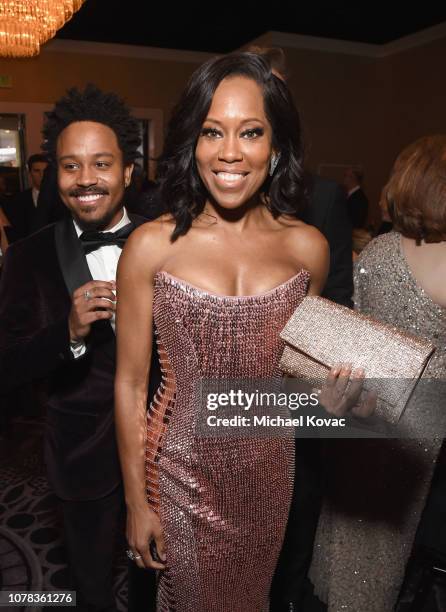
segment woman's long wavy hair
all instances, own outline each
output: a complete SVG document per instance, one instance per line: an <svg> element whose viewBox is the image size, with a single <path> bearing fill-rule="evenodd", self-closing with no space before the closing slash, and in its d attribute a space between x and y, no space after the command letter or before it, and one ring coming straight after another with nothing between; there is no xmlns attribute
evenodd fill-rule
<svg viewBox="0 0 446 612"><path fill-rule="evenodd" d="M272 145L274 150L280 153L280 159L273 176L267 178L261 189L266 204L274 217L284 214L298 216L304 205L305 197L302 132L299 115L286 84L273 74L267 59L254 53L240 52L208 61L195 71L173 112L168 126L163 152L158 161L158 177L161 203L174 218L176 225L172 235L173 241L190 229L192 222L204 209L208 193L198 173L195 156L197 142L217 87L227 77L242 76L254 80L262 88L265 112L272 129Z"/></svg>

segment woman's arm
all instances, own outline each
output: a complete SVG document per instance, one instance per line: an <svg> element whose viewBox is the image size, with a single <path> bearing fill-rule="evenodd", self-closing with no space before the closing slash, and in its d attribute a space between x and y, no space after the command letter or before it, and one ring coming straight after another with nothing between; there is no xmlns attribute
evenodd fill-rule
<svg viewBox="0 0 446 612"><path fill-rule="evenodd" d="M320 232L312 226L301 224L303 225L295 229L292 244L296 259L302 263L303 267L310 272L310 283L308 295L320 295L324 289L328 275L330 262L330 252L328 242Z"/></svg>
<svg viewBox="0 0 446 612"><path fill-rule="evenodd" d="M376 401L374 393L369 393L363 401L358 405L363 386L364 370L352 370L351 364L339 364L331 369L323 386L319 398L320 404L330 413L336 416L343 416L351 411L355 415L363 417L371 416L376 408ZM318 230L310 226L306 226L302 228L298 246L300 257L304 267L310 272L311 277L308 295L320 295L324 289L329 269L330 256L328 243Z"/></svg>
<svg viewBox="0 0 446 612"><path fill-rule="evenodd" d="M160 263L159 223L145 225L133 232L125 247L118 266L117 283L117 367L115 383L115 411L117 439L123 476L127 511L127 540L132 551L141 557L137 559L137 566L161 569L165 566L153 560L149 547L151 539L155 540L158 556L164 561L164 544L160 522L157 515L148 506L146 492L145 455L147 418L147 396L152 346L152 324L153 280Z"/></svg>

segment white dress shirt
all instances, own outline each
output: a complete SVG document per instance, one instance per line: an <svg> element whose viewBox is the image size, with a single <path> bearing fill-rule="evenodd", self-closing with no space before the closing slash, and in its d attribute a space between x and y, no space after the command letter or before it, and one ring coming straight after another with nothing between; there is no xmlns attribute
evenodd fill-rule
<svg viewBox="0 0 446 612"><path fill-rule="evenodd" d="M38 208L37 207L38 203L39 192L40 191L33 187L32 190L32 196L34 207Z"/></svg>
<svg viewBox="0 0 446 612"><path fill-rule="evenodd" d="M109 281L114 281L116 277L117 266L122 250L118 245L105 245L86 255L87 264L91 273L93 280ZM115 232L131 222L125 208L124 207L122 219L114 226L104 231L104 233L109 232ZM86 350L86 345L84 341L80 341L75 343L71 343L71 350L75 358L77 358L84 354ZM78 237L82 234L83 230L79 226L73 218L75 230ZM109 321L115 332L115 316L113 313L113 317Z"/></svg>
<svg viewBox="0 0 446 612"><path fill-rule="evenodd" d="M347 192L347 198L351 196L351 195L357 191L359 191L361 187L359 186L361 185L357 185Z"/></svg>

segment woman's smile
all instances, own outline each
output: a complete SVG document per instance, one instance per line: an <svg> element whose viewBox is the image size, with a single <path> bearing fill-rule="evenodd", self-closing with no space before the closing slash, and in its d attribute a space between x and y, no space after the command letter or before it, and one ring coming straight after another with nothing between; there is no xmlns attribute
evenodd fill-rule
<svg viewBox="0 0 446 612"><path fill-rule="evenodd" d="M217 184L224 189L228 188L230 189L239 188L244 182L249 173L247 172L238 172L218 171L214 171L214 176L215 174Z"/></svg>

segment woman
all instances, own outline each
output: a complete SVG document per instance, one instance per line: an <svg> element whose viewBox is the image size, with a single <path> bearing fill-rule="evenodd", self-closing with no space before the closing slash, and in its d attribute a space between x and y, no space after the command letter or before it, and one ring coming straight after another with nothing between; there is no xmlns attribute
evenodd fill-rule
<svg viewBox="0 0 446 612"><path fill-rule="evenodd" d="M159 163L160 197L170 213L132 233L121 258L118 277L118 365L116 383L116 422L128 513L127 532L129 544L138 566L161 569L158 597L159 609L197 612L265 610L270 583L282 541L290 503L294 457L294 441L289 438L199 437L194 428L200 406L194 391L197 380L256 378L279 380L278 363L283 346L278 334L306 293L319 294L327 276L328 250L323 236L297 219L303 197L301 128L298 115L285 84L273 75L265 60L254 54L240 53L209 61L194 73L170 121L163 154ZM146 402L152 339L152 316L154 320L164 380L146 421ZM148 548L152 538L157 548Z"/></svg>
<svg viewBox="0 0 446 612"><path fill-rule="evenodd" d="M329 463L332 472L328 479L331 489L321 518L313 562L312 575L318 593L328 604L329 612L348 610L366 612L391 611L395 606L415 534L426 499L444 431L438 428L438 439L421 439L342 441ZM394 231L377 238L361 252L355 268L355 307L365 314L425 338L437 347L424 375L425 379L444 379L446 375L446 210L446 136L434 136L420 139L402 151L396 161L385 190ZM401 426L412 432L412 438L423 436L423 427L432 413L432 406L445 406L438 381L429 380L429 401L434 396L434 404L425 404L425 395L410 404L402 418Z"/></svg>

